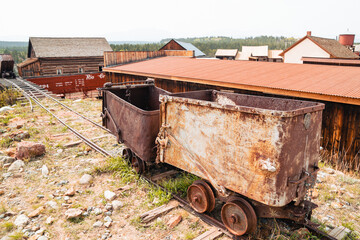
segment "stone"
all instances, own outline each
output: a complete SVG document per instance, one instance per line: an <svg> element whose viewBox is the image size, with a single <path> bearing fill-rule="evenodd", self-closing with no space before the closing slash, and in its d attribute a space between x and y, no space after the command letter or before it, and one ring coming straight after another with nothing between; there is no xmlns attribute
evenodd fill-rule
<svg viewBox="0 0 360 240"><path fill-rule="evenodd" d="M11 157L15 157L16 153L16 148L9 148L5 150L4 153L9 156Z"/></svg>
<svg viewBox="0 0 360 240"><path fill-rule="evenodd" d="M111 216L112 214L112 212L110 211L106 211L104 214L107 216Z"/></svg>
<svg viewBox="0 0 360 240"><path fill-rule="evenodd" d="M74 189L75 188L69 188L65 193L64 195L67 196L74 196L76 192Z"/></svg>
<svg viewBox="0 0 360 240"><path fill-rule="evenodd" d="M36 240L40 237L37 235L33 235L29 238L27 239L29 240Z"/></svg>
<svg viewBox="0 0 360 240"><path fill-rule="evenodd" d="M99 215L103 213L103 211L99 208L95 208L94 210L94 214L97 215Z"/></svg>
<svg viewBox="0 0 360 240"><path fill-rule="evenodd" d="M26 141L21 141L23 142L18 143L17 148L16 158L21 159L30 159L37 156L43 155L45 152L45 146L44 144Z"/></svg>
<svg viewBox="0 0 360 240"><path fill-rule="evenodd" d="M5 112L14 110L15 109L10 106L5 106L0 108L0 113L5 113Z"/></svg>
<svg viewBox="0 0 360 240"><path fill-rule="evenodd" d="M57 209L58 207L57 203L54 201L50 201L46 202L46 205L53 209Z"/></svg>
<svg viewBox="0 0 360 240"><path fill-rule="evenodd" d="M121 209L124 205L121 201L117 200L112 201L111 203L113 210L117 210Z"/></svg>
<svg viewBox="0 0 360 240"><path fill-rule="evenodd" d="M311 196L313 199L317 199L319 195L319 193L317 189L313 189L312 194L311 192Z"/></svg>
<svg viewBox="0 0 360 240"><path fill-rule="evenodd" d="M15 158L7 156L0 156L0 166L3 167L5 166L3 165L11 164L16 160Z"/></svg>
<svg viewBox="0 0 360 240"><path fill-rule="evenodd" d="M37 240L48 240L48 237L44 236L40 236Z"/></svg>
<svg viewBox="0 0 360 240"><path fill-rule="evenodd" d="M79 181L80 184L82 185L86 185L91 184L92 180L93 182L93 178L92 176L88 174L84 174Z"/></svg>
<svg viewBox="0 0 360 240"><path fill-rule="evenodd" d="M44 234L45 230L44 228L41 228L35 232L35 234L40 236Z"/></svg>
<svg viewBox="0 0 360 240"><path fill-rule="evenodd" d="M43 176L48 176L49 172L49 170L47 166L45 165L43 165L41 169L41 172Z"/></svg>
<svg viewBox="0 0 360 240"><path fill-rule="evenodd" d="M101 221L98 221L94 223L93 226L93 227L97 228L95 227L99 227L103 226L103 223Z"/></svg>
<svg viewBox="0 0 360 240"><path fill-rule="evenodd" d="M105 199L111 201L115 199L116 198L116 194L114 192L107 190L104 192L104 195Z"/></svg>
<svg viewBox="0 0 360 240"><path fill-rule="evenodd" d="M8 169L9 173L10 172L18 171L25 166L25 163L21 160L16 160L16 161L12 163Z"/></svg>
<svg viewBox="0 0 360 240"><path fill-rule="evenodd" d="M182 216L180 215L175 215L177 216L173 216L172 219L171 217L167 223L169 227L169 228L173 228L181 222L182 218Z"/></svg>
<svg viewBox="0 0 360 240"><path fill-rule="evenodd" d="M45 197L45 196L41 194L40 194L36 196L38 197L36 198L41 199Z"/></svg>
<svg viewBox="0 0 360 240"><path fill-rule="evenodd" d="M0 190L0 196L4 195L5 193L5 191L1 189Z"/></svg>
<svg viewBox="0 0 360 240"><path fill-rule="evenodd" d="M107 229L108 228L112 225L112 222L105 222L104 225Z"/></svg>
<svg viewBox="0 0 360 240"><path fill-rule="evenodd" d="M79 209L71 208L73 209L68 209L65 213L65 217L68 219L80 217L82 215L82 211L83 210Z"/></svg>
<svg viewBox="0 0 360 240"><path fill-rule="evenodd" d="M29 223L29 219L26 215L22 214L18 216L17 217L14 222L14 225L18 227L24 227Z"/></svg>
<svg viewBox="0 0 360 240"><path fill-rule="evenodd" d="M338 202L335 201L331 202L330 206L335 209L343 208L342 207L342 205Z"/></svg>
<svg viewBox="0 0 360 240"><path fill-rule="evenodd" d="M114 221L110 218L112 217L106 216L104 219L105 222L111 222Z"/></svg>
<svg viewBox="0 0 360 240"><path fill-rule="evenodd" d="M28 132L24 131L18 131L20 132L16 132L9 135L9 137L16 141L21 141L21 140L26 138L30 138L30 134Z"/></svg>
<svg viewBox="0 0 360 240"><path fill-rule="evenodd" d="M33 211L27 216L30 218L36 217L38 216L42 213L45 208L46 207L41 206L43 207L40 207Z"/></svg>
<svg viewBox="0 0 360 240"><path fill-rule="evenodd" d="M113 207L112 204L108 203L107 203L105 207L106 210L111 211Z"/></svg>

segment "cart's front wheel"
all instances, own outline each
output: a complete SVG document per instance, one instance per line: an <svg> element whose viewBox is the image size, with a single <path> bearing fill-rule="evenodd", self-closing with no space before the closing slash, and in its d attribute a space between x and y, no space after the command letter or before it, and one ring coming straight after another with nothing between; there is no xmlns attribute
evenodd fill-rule
<svg viewBox="0 0 360 240"><path fill-rule="evenodd" d="M122 152L122 158L128 162L130 162L130 161L132 158L132 151L128 148L124 148Z"/></svg>
<svg viewBox="0 0 360 240"><path fill-rule="evenodd" d="M255 212L252 206L245 200L241 198L238 197L230 199L223 205L221 212L221 217L224 224L229 231L234 234L239 236L250 233L256 230L257 222L257 217Z"/></svg>
<svg viewBox="0 0 360 240"><path fill-rule="evenodd" d="M210 212L214 209L215 205L215 197L213 192L211 188L205 181L201 180L197 180L190 186L189 187L187 191L187 197L190 204L194 210L200 213L209 212Z"/></svg>
<svg viewBox="0 0 360 240"><path fill-rule="evenodd" d="M136 154L132 154L131 161L131 165L133 169L134 169L136 173L141 174L145 172L145 162L138 157L134 155Z"/></svg>

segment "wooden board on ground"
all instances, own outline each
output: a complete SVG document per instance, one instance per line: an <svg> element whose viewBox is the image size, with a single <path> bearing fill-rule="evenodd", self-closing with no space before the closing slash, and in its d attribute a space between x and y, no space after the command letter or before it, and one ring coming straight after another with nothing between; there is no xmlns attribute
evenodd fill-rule
<svg viewBox="0 0 360 240"><path fill-rule="evenodd" d="M194 239L195 240L212 240L217 238L221 236L222 234L223 236L223 231L222 233L219 229L215 228L212 228Z"/></svg>
<svg viewBox="0 0 360 240"><path fill-rule="evenodd" d="M141 220L141 222L146 223L147 223L153 220L159 216L166 213L175 208L179 206L179 204L177 201L173 200L168 203L169 204L163 205L161 206L144 213L140 215Z"/></svg>

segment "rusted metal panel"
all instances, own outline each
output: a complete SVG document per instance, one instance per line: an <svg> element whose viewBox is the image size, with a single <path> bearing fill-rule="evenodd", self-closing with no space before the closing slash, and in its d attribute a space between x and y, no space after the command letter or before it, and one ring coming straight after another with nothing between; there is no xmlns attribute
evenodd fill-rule
<svg viewBox="0 0 360 240"><path fill-rule="evenodd" d="M49 91L53 92L55 94L62 94L78 92L86 92L91 91L103 86L106 81L106 77L105 73L92 73L88 74L64 75L53 77L46 77L32 78L26 79L44 88Z"/></svg>
<svg viewBox="0 0 360 240"><path fill-rule="evenodd" d="M150 84L144 84L142 85L132 85L102 88L103 100L103 107L102 111L103 115L103 125L109 129L110 129L113 134L118 137L119 142L123 142L128 147L139 157L145 161L151 161L155 159L156 153L155 139L159 130L159 94L170 94L167 92Z"/></svg>
<svg viewBox="0 0 360 240"><path fill-rule="evenodd" d="M319 155L322 110L325 104L311 102L246 95L207 90L175 94L171 96L160 96L161 105L160 109L161 115L160 146L159 160L170 164L208 180L223 196L230 190L267 205L277 207L284 206L294 200L302 201L305 194L305 183L313 182L316 177L316 172Z"/></svg>

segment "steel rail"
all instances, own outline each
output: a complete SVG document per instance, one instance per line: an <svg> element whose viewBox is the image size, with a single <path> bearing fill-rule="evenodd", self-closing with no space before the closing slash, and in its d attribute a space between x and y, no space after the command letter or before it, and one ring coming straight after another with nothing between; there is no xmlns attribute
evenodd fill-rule
<svg viewBox="0 0 360 240"><path fill-rule="evenodd" d="M26 93L24 89L20 88L17 84L5 78L4 79L4 80L13 85L18 89L18 91L22 92L26 99L29 101L31 110L33 113L33 106L30 98L28 94L29 93Z"/></svg>
<svg viewBox="0 0 360 240"><path fill-rule="evenodd" d="M109 133L111 133L112 132L108 129L93 121L79 113L73 110L69 107L48 94L44 92L39 89L38 89L27 82L22 80L21 78L18 78L16 79L22 82L38 92L51 99L67 109L72 112L76 114L82 118L88 121L98 127Z"/></svg>
<svg viewBox="0 0 360 240"><path fill-rule="evenodd" d="M105 156L112 156L112 154L111 154L85 137L80 133L71 127L62 120L57 116L50 111L50 110L40 103L40 102L36 96L31 92L33 96L32 97L32 98L34 101L36 103L45 110L49 113L61 123L65 126L79 138L85 143L93 149L102 154Z"/></svg>

